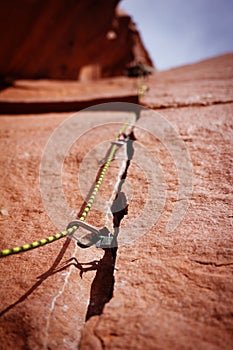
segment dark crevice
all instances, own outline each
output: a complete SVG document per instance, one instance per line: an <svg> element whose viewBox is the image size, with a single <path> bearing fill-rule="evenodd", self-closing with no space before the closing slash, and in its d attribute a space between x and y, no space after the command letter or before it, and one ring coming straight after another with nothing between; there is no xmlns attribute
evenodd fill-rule
<svg viewBox="0 0 233 350"><path fill-rule="evenodd" d="M86 322L90 317L101 314L105 304L110 301L113 295L114 281L114 270L116 255L112 253L113 248L111 249L106 249L103 257L100 261L97 268L97 272L92 284L91 289L90 301L88 307L86 315ZM116 253L116 247L115 250Z"/></svg>
<svg viewBox="0 0 233 350"><path fill-rule="evenodd" d="M203 265L208 265L216 267L231 266L233 265L233 262L225 263L219 263L208 261L192 260L193 261L196 263Z"/></svg>
<svg viewBox="0 0 233 350"><path fill-rule="evenodd" d="M127 153L127 159L126 166L124 172L121 177L118 187L116 195L111 207L111 211L113 216L113 224L115 241L113 247L114 248L105 248L103 257L95 267L97 271L91 287L90 297L90 301L88 307L86 315L86 321L93 316L101 314L106 303L110 301L113 296L114 286L115 281L114 277L114 273L115 265L117 254L117 237L119 233L121 221L128 212L128 208L127 199L125 195L122 191L122 187L126 179L129 166L134 154L133 143L135 140L134 134L132 131L127 137L125 136L126 145Z"/></svg>
<svg viewBox="0 0 233 350"><path fill-rule="evenodd" d="M0 91L2 91L10 87L14 87L14 80L10 78L4 77L0 77Z"/></svg>
<svg viewBox="0 0 233 350"><path fill-rule="evenodd" d="M222 105L229 104L233 103L233 100L225 100L227 101L215 100L217 101L203 102L197 102L189 103L181 102L164 104L152 105L146 103L142 104L145 108L149 108L154 110L167 109L177 109L181 108L198 107L207 107L215 105Z"/></svg>
<svg viewBox="0 0 233 350"><path fill-rule="evenodd" d="M130 94L132 95L116 96L93 98L88 100L82 100L77 98L73 100L67 100L61 99L60 101L55 99L39 101L32 101L34 100L26 101L10 101L4 100L0 101L0 114L23 114L27 115L34 114L39 114L53 112L51 113L70 112L76 112L87 108L91 111L98 110L101 108L97 109L92 108L92 106L97 105L102 105L106 104L108 105L118 103L119 99L124 106L125 103L134 104L138 104L139 102L137 94Z"/></svg>

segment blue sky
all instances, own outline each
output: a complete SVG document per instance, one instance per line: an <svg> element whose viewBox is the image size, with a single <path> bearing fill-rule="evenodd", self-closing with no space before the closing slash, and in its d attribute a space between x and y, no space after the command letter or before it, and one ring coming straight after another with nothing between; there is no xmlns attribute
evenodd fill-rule
<svg viewBox="0 0 233 350"><path fill-rule="evenodd" d="M150 54L157 69L161 70L198 61L207 58L228 52L233 52L233 0L122 0L119 6L131 15L141 33L144 43Z"/></svg>

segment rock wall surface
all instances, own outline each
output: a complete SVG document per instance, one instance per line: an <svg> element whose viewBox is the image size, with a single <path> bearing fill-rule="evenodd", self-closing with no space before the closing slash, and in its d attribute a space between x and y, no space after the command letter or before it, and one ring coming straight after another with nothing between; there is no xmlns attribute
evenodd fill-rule
<svg viewBox="0 0 233 350"><path fill-rule="evenodd" d="M135 147L139 141L151 152L162 167L166 183L166 204L158 220L151 229L146 230L145 235L131 246L119 247L117 254L114 291L113 297L100 316L95 316L88 320L84 328L80 345L80 350L125 349L162 349L194 349L231 349L233 341L233 248L232 221L233 145L233 54L221 56L191 65L156 73L149 83L150 89L143 99L145 103L167 119L178 132L186 148L189 152L192 165L192 177L193 187L188 209L180 225L171 233L166 233L166 226L174 209L174 205L185 200L185 196L177 196L178 185L176 181L178 173L176 159L166 146L174 141L167 124L165 139L154 138L152 134L145 132L145 128L153 129L153 111L139 119L135 133L136 138ZM123 219L122 228L136 212L139 216L143 214L141 224L147 226L147 220L156 215L156 203L162 203L161 188L157 187L157 194L147 216L142 210L142 197L139 192L146 194L146 181L142 181L143 175L133 168L129 168L127 179L136 190L137 206L129 205L129 215ZM139 151L135 150L133 161L139 165ZM132 222L127 226L129 235L133 226ZM178 162L186 173L186 165ZM160 129L159 122L155 128Z"/></svg>
<svg viewBox="0 0 233 350"><path fill-rule="evenodd" d="M115 265L109 253L93 248L83 250L77 247L74 241L64 239L31 251L1 259L0 314L0 349L4 349L97 350L107 349L218 350L231 350L233 341L233 290L232 183L233 99L233 55L226 55L192 65L158 73L148 82L150 89L142 102L154 108L143 114L136 124L133 158L127 172L127 180L122 189L128 196L128 215L123 218L119 235L132 235L135 221L139 216L138 229L144 228L143 234L133 245L118 247ZM0 189L0 249L33 241L57 232L47 215L41 199L39 179L39 167L44 148L53 131L72 114L54 114L39 115L2 115L0 119L1 126L0 143L1 148ZM83 203L83 197L77 185L77 175L81 166L86 166L83 181L85 192L94 179L99 168L99 163L119 127L115 122L123 122L128 114L123 112L117 113L109 111L105 115L109 122L104 128L90 128L98 120L102 120L102 113L86 113L84 122L80 117L80 128L89 125L90 130L74 144L67 155L63 168L63 189L70 206L78 211ZM104 211L99 211L101 198L107 201L111 198L121 163L120 153L111 165L87 221L99 227L112 223ZM187 210L180 223L171 234L165 230L175 205L185 203L185 191L181 196L177 195L181 178L178 179L177 166L192 179L192 192ZM191 177L186 165L174 158L167 147L170 141L176 150L174 141L182 142L183 148L188 151L192 168ZM155 122L154 113L162 115L166 123L166 138L155 137L151 132L154 128L159 130L161 125ZM148 189L152 180L143 170L142 165L149 171L157 172L154 198L149 197ZM141 157L141 149L148 151L148 156ZM131 81L125 79L124 84L131 88ZM147 224L152 219L156 220L149 229ZM179 136L175 140L172 133L175 129ZM143 212L148 197L149 209Z"/></svg>
<svg viewBox="0 0 233 350"><path fill-rule="evenodd" d="M109 76L122 75L126 65L135 60L140 60L152 66L151 60L141 41L139 33L129 16L116 8L120 0L50 0L46 1L34 0L12 0L0 2L0 77L21 78L38 78L75 79L87 80Z"/></svg>

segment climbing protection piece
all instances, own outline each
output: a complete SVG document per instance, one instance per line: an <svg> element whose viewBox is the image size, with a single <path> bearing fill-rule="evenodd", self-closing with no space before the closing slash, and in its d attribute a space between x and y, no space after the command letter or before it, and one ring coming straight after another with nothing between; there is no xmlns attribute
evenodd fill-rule
<svg viewBox="0 0 233 350"><path fill-rule="evenodd" d="M93 245L95 244L97 248L109 248L112 246L115 239L113 234L111 234L109 230L105 227L101 229L99 229L82 221L78 219L76 219L69 223L67 229L76 227L78 228L82 227L85 231L85 234L84 239L88 240L85 244L84 240L83 243L80 238L80 233L77 237L74 232L73 234L69 236L77 241L77 245L82 248L88 248ZM86 234L87 231L90 234Z"/></svg>

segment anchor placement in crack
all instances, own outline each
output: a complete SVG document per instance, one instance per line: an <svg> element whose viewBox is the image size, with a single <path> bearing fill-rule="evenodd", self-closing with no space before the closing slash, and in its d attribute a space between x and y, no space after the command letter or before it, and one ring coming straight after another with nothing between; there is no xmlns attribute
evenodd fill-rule
<svg viewBox="0 0 233 350"><path fill-rule="evenodd" d="M121 133L117 141L113 141L111 142L119 147L125 144L126 148L127 159L126 162L126 166L120 180L115 198L111 207L111 211L113 216L113 221L114 233L111 233L107 227L98 228L87 223L82 220L78 219L71 221L67 227L67 230L74 228L75 232L68 237L75 239L79 247L84 249L90 247L94 245L98 248L107 249L117 247L117 237L119 233L119 229L120 223L123 217L128 214L128 207L127 200L125 194L121 190L127 176L127 172L134 154L133 143L136 139L134 135L133 131L128 135L124 134L126 133ZM76 230L79 229L77 234Z"/></svg>
<svg viewBox="0 0 233 350"><path fill-rule="evenodd" d="M112 215L113 213L114 235L107 229L109 228L104 227L100 229L85 222L78 219L71 221L67 227L67 229L75 227L79 229L78 234L75 232L69 236L75 240L76 240L78 246L84 249L90 247L94 245L98 248L106 249L116 247L117 245L117 237L119 230L120 223L124 216L128 214L128 206L126 197L123 192L118 192L114 201L111 207Z"/></svg>
<svg viewBox="0 0 233 350"><path fill-rule="evenodd" d="M88 248L92 246L92 245L96 245L97 248L110 248L113 246L114 236L106 227L100 229L78 219L76 219L69 223L67 229L71 228L75 226L79 228L79 236L75 233L69 236L72 238L77 241L77 245L82 248ZM81 234L80 236L80 232L81 230Z"/></svg>

